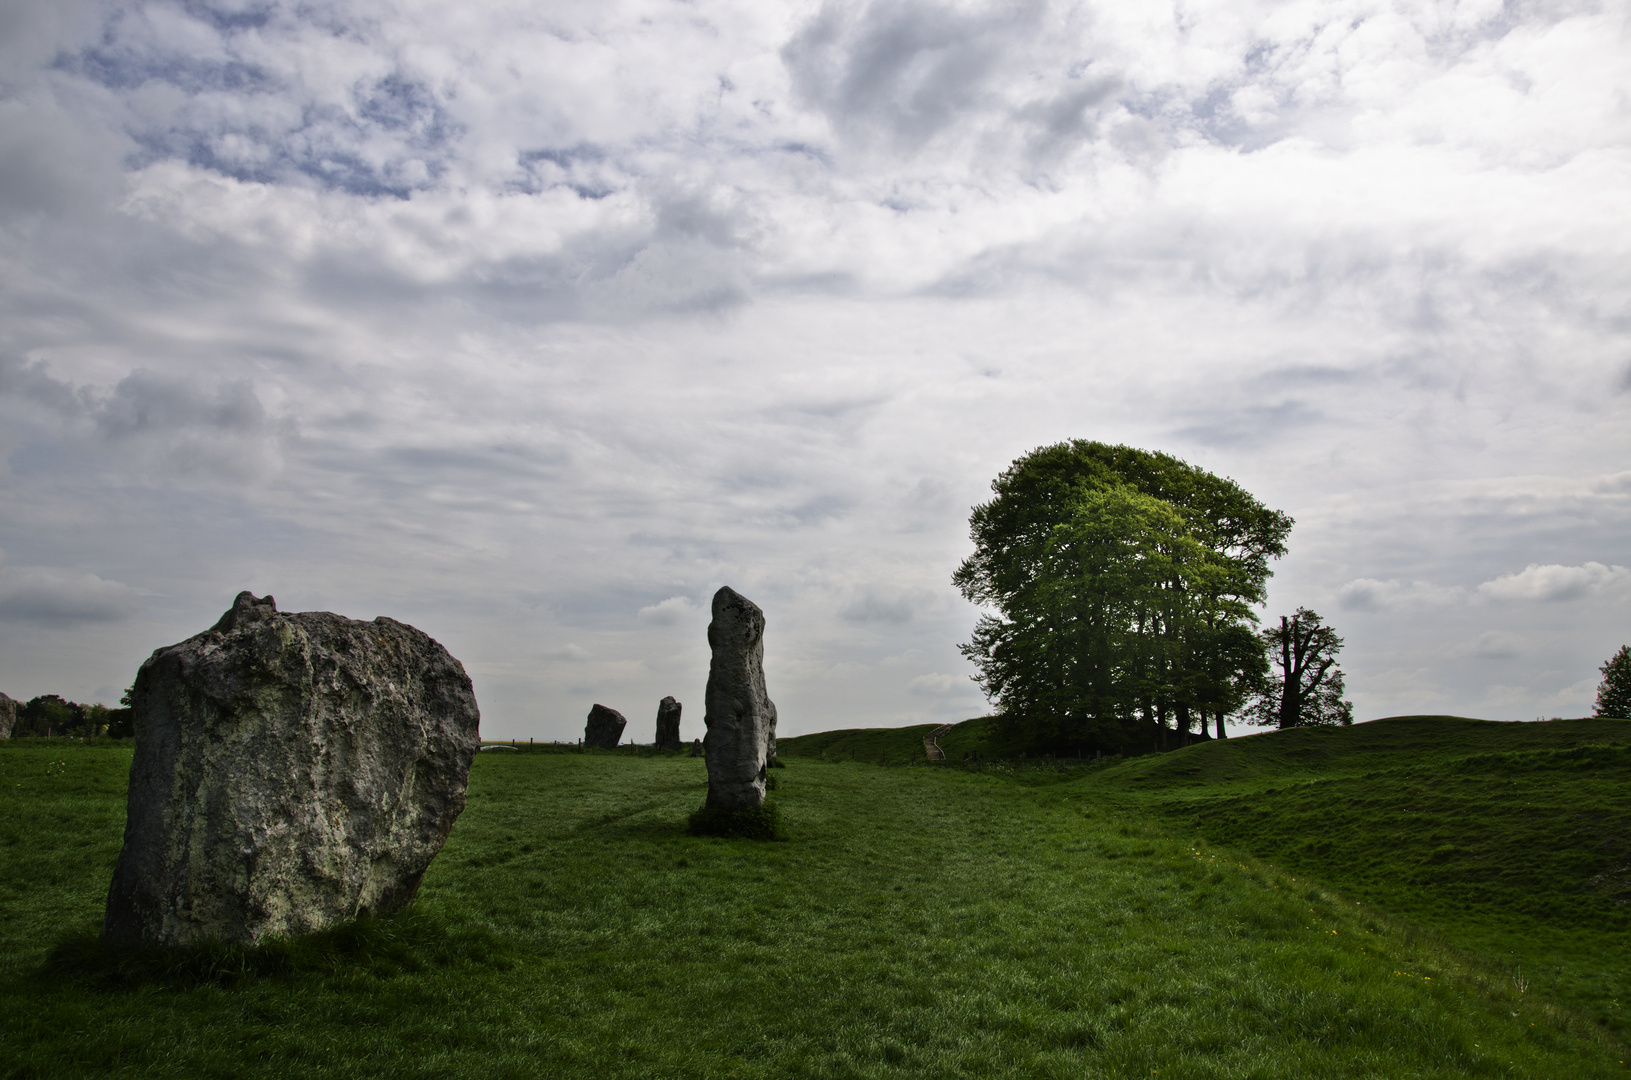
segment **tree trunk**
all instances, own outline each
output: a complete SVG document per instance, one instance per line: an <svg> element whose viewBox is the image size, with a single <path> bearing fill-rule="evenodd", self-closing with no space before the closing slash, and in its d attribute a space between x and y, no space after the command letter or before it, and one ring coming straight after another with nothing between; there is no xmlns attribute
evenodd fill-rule
<svg viewBox="0 0 1631 1080"><path fill-rule="evenodd" d="M1223 710L1220 710L1214 713L1216 729L1216 737L1220 740L1227 738L1225 727L1225 718Z"/></svg>
<svg viewBox="0 0 1631 1080"><path fill-rule="evenodd" d="M1278 713L1278 728L1283 729L1298 725L1301 713L1299 655L1301 651L1300 647L1294 649L1293 644L1298 627L1294 621L1282 615L1281 664L1283 676L1281 700Z"/></svg>

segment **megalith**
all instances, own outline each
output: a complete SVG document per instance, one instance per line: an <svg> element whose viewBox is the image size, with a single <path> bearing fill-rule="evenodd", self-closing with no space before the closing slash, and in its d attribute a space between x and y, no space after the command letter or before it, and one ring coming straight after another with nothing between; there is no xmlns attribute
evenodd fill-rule
<svg viewBox="0 0 1631 1080"><path fill-rule="evenodd" d="M701 739L694 739L692 747L689 756L695 758L704 756L703 744Z"/></svg>
<svg viewBox="0 0 1631 1080"><path fill-rule="evenodd" d="M583 743L586 746L613 749L619 745L627 722L625 717L615 709L596 703L592 707L588 715Z"/></svg>
<svg viewBox="0 0 1631 1080"><path fill-rule="evenodd" d="M678 750L682 748L680 733L680 725L682 706L671 696L665 696L659 703L657 711L655 745L660 750Z"/></svg>
<svg viewBox="0 0 1631 1080"><path fill-rule="evenodd" d="M4 693L0 693L0 740L9 739L15 722L18 703Z"/></svg>
<svg viewBox="0 0 1631 1080"><path fill-rule="evenodd" d="M465 804L469 767L479 745L479 715L470 679L459 662L429 635L387 617L362 622L326 612L278 613L274 599L244 592L211 630L154 652L138 671L131 699L135 746L127 800L127 823L107 902L102 939L117 944L180 946L206 941L248 944L323 930L360 914L384 914L407 905Z"/></svg>
<svg viewBox="0 0 1631 1080"><path fill-rule="evenodd" d="M730 811L757 809L764 801L768 750L774 738L777 711L766 692L763 668L764 616L760 608L727 586L714 595L708 637L712 655L705 695L705 758L709 779L706 808Z"/></svg>

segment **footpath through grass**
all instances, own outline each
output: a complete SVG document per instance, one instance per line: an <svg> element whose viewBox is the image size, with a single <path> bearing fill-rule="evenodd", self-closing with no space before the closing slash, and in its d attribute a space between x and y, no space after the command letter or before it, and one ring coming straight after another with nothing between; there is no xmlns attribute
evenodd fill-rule
<svg viewBox="0 0 1631 1080"><path fill-rule="evenodd" d="M428 875L411 919L380 922L273 958L172 969L111 969L91 943L120 837L126 749L0 746L0 1076L15 1077L122 1075L196 1077L799 1077L988 1076L1093 1078L1622 1077L1624 1049L1595 1025L1312 883L1200 843L1108 798L1097 781L791 759L776 794L793 839L777 843L692 838L683 829L706 789L701 760L539 751L480 755L472 773L470 805Z"/></svg>

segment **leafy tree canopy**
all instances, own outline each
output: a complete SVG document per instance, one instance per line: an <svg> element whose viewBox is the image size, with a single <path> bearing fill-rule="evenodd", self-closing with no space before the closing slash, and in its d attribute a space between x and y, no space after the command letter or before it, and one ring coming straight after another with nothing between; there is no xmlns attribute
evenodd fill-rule
<svg viewBox="0 0 1631 1080"><path fill-rule="evenodd" d="M1622 646L1617 653L1601 666L1600 671L1603 677L1598 690L1595 713L1596 717L1621 718L1631 718L1631 647Z"/></svg>
<svg viewBox="0 0 1631 1080"><path fill-rule="evenodd" d="M976 551L956 571L952 580L969 599L989 608L963 651L981 668L981 684L1010 721L1029 724L1042 741L1115 747L1150 736L1171 716L1187 732L1192 713L1221 715L1240 707L1266 672L1250 606L1262 601L1270 560L1283 554L1292 519L1267 508L1233 482L1164 454L1082 440L1040 448L1018 460L993 483L995 499L974 509L970 524Z"/></svg>

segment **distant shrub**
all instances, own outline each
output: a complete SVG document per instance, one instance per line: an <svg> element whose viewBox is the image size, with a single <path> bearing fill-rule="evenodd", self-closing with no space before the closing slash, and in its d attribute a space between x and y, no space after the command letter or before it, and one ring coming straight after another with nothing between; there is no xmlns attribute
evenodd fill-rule
<svg viewBox="0 0 1631 1080"><path fill-rule="evenodd" d="M704 806L690 816L688 830L692 835L779 841L788 839L778 806L768 801L755 809L733 810Z"/></svg>
<svg viewBox="0 0 1631 1080"><path fill-rule="evenodd" d="M1603 678L1597 693L1595 717L1603 718L1631 718L1631 647L1622 646L1620 650L1600 667Z"/></svg>

